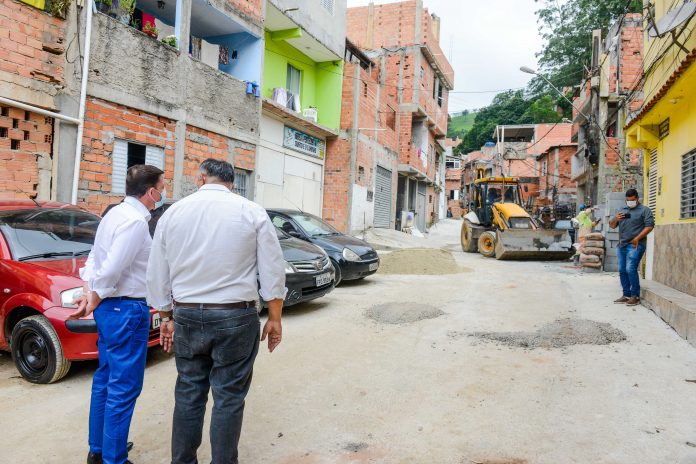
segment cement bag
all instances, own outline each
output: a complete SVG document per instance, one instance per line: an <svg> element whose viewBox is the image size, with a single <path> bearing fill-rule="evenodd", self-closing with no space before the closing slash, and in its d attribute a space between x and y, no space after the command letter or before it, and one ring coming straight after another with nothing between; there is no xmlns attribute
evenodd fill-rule
<svg viewBox="0 0 696 464"><path fill-rule="evenodd" d="M595 232L593 233L589 233L585 235L586 240L592 240L603 241L604 239L604 235L603 237L602 233Z"/></svg>
<svg viewBox="0 0 696 464"><path fill-rule="evenodd" d="M585 243L585 247L602 248L604 248L604 241L586 239Z"/></svg>
<svg viewBox="0 0 696 464"><path fill-rule="evenodd" d="M584 253L580 255L580 263L584 265L584 264L597 263L601 263L601 261L600 256L584 254Z"/></svg>
<svg viewBox="0 0 696 464"><path fill-rule="evenodd" d="M602 265L601 263L583 263L582 266L586 268L601 269Z"/></svg>
<svg viewBox="0 0 696 464"><path fill-rule="evenodd" d="M600 257L604 255L604 249L602 248L592 247L588 247L586 242L586 245L582 251L583 254L587 255L591 255L598 256Z"/></svg>

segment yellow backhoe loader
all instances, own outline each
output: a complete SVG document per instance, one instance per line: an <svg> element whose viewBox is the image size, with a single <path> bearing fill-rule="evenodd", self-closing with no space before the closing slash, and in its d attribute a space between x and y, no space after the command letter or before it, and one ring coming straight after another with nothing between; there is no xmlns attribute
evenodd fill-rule
<svg viewBox="0 0 696 464"><path fill-rule="evenodd" d="M476 178L467 188L465 198L467 211L464 218L461 230L461 244L465 252L478 252L485 256L500 259L537 260L553 260L568 259L575 253L570 236L566 230L543 229L539 223L532 218L522 206L522 202L518 177L484 177L484 170L477 170Z"/></svg>

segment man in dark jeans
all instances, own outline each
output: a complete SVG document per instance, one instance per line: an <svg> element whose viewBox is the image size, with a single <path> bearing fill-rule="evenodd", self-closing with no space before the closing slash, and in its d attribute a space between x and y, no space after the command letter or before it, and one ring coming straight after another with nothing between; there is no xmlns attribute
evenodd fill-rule
<svg viewBox="0 0 696 464"><path fill-rule="evenodd" d="M209 389L213 391L214 404L211 417L210 434L213 464L236 464L245 400L251 384L253 366L259 347L260 324L254 301L260 296L268 303L268 318L260 339L268 339L268 349L272 352L282 340L281 316L283 300L286 294L284 259L274 226L262 207L231 192L235 172L230 163L209 158L201 164L199 176L200 190L174 204L161 216L156 228L147 273L148 302L160 311L161 321L160 342L168 353L174 347L178 376L175 389L175 405L172 434L172 464L197 464L197 452L202 440L202 430Z"/></svg>
<svg viewBox="0 0 696 464"><path fill-rule="evenodd" d="M622 297L614 301L615 303L633 306L640 304L640 285L638 271L639 264L646 249L647 241L646 237L653 229L655 224L653 215L650 209L639 203L638 192L634 189L629 189L626 193L626 205L618 210L615 217L609 223L612 229L619 227L619 242L617 253L620 278L623 291Z"/></svg>

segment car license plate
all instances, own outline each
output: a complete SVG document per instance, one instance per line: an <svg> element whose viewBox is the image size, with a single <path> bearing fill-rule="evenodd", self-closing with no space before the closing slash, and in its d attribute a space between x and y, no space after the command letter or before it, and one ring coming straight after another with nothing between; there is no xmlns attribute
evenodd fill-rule
<svg viewBox="0 0 696 464"><path fill-rule="evenodd" d="M325 273L315 277L316 286L318 287L329 284L331 281L331 277L330 273Z"/></svg>
<svg viewBox="0 0 696 464"><path fill-rule="evenodd" d="M379 266L379 262L375 262L370 264L369 265L369 271L375 271L377 270Z"/></svg>
<svg viewBox="0 0 696 464"><path fill-rule="evenodd" d="M157 312L153 314L152 318L152 322L151 326L152 330L157 329L160 327L160 316Z"/></svg>

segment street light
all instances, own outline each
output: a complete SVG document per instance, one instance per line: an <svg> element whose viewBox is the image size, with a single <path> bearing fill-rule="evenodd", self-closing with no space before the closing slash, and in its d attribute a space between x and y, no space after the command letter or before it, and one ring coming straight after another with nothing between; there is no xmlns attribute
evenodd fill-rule
<svg viewBox="0 0 696 464"><path fill-rule="evenodd" d="M539 73L533 69L529 67L525 66L521 66L519 71L529 74L536 75L540 77L563 98L581 115L588 121L591 119L586 115L578 108L574 105L572 101L569 99L542 74Z"/></svg>

